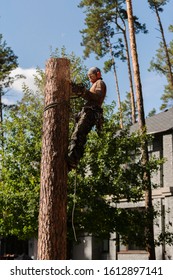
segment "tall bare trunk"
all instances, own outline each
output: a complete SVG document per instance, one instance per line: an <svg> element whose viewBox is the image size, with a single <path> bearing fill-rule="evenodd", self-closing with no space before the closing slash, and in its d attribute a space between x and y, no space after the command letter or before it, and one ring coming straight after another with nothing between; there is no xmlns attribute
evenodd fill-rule
<svg viewBox="0 0 173 280"><path fill-rule="evenodd" d="M123 35L124 33L124 38L126 49L126 53L127 61L128 71L130 87L130 91L131 105L131 112L132 124L135 124L136 122L136 115L135 102L133 86L133 82L131 69L130 58L128 47L127 36L126 37L126 33L124 30Z"/></svg>
<svg viewBox="0 0 173 280"><path fill-rule="evenodd" d="M145 122L144 108L143 103L142 88L140 76L140 71L138 61L137 49L136 42L134 26L133 18L132 1L130 0L126 0L128 20L129 29L130 43L132 59L133 69L134 73L134 77L136 92L136 96L138 112L138 118L139 128L141 132L141 136L146 131ZM155 258L154 234L153 223L153 214L152 197L151 182L150 173L151 172L147 171L143 174L143 184L145 191L145 204L146 212L148 215L148 219L146 229L146 245L150 260L154 260ZM147 142L145 139L141 147L142 155L142 163L144 167L145 167L149 159L148 156L148 149Z"/></svg>
<svg viewBox="0 0 173 280"><path fill-rule="evenodd" d="M114 75L115 81L116 90L117 94L118 102L118 106L120 117L120 127L123 128L123 116L121 102L120 92L119 88L118 77L116 69L116 65L115 60L112 53L113 53L112 50L112 46L110 41L109 39L109 43L108 41L109 45L110 53L112 61Z"/></svg>
<svg viewBox="0 0 173 280"><path fill-rule="evenodd" d="M38 259L43 260L62 260L66 259L66 240L67 236L66 223L67 199L67 165L66 160L68 145L69 106L70 90L70 70L69 61L64 58L57 59L52 58L47 62L46 69L45 102L44 118L43 123L42 155L41 164L41 183L40 198L39 221L38 244Z"/></svg>
<svg viewBox="0 0 173 280"><path fill-rule="evenodd" d="M123 18L120 17L123 24L123 27L119 24L117 20L116 19L116 24L121 31L122 31L124 39L125 47L127 62L128 72L130 88L130 92L131 108L131 116L132 124L135 124L136 122L136 114L135 101L133 85L133 81L131 67L130 57L129 50L128 42L127 38L126 29L126 25Z"/></svg>

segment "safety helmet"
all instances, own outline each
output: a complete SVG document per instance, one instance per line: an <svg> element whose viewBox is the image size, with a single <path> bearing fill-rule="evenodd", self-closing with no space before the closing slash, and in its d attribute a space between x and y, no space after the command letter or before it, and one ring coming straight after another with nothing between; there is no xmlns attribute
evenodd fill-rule
<svg viewBox="0 0 173 280"><path fill-rule="evenodd" d="M101 78L101 70L97 67L91 67L88 72L88 75L95 74L96 74L98 78Z"/></svg>

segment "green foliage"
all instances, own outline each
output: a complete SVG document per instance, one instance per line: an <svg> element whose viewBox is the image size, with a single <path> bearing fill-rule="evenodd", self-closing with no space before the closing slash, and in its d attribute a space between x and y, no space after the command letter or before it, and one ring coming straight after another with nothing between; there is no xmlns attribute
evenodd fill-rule
<svg viewBox="0 0 173 280"><path fill-rule="evenodd" d="M66 58L70 60L70 68L71 74L70 72L71 80L75 83L84 83L87 87L89 84L87 76L87 69L83 62L81 58L76 56L74 52L68 53L67 52L65 47L64 45L61 49L57 48L53 51L52 49L50 56L56 58Z"/></svg>
<svg viewBox="0 0 173 280"><path fill-rule="evenodd" d="M123 123L125 127L127 126L128 128L131 124L132 126L132 113L131 102L131 98L130 93L126 93L126 99L122 102L121 103L123 115Z"/></svg>
<svg viewBox="0 0 173 280"><path fill-rule="evenodd" d="M115 58L119 58L125 62L126 58L124 47L122 34L122 30L123 22L127 20L127 13L123 5L126 1L99 0L101 1L88 0L84 0L80 2L79 7L84 9L84 11L86 14L85 22L86 28L81 31L83 40L82 44L85 48L84 52L84 56L88 57L92 52L96 54L96 58L98 59L105 56L111 52L111 56ZM145 24L141 24L136 16L134 18L134 22L136 33L142 32L147 33L146 29Z"/></svg>
<svg viewBox="0 0 173 280"><path fill-rule="evenodd" d="M172 71L172 40L170 43L170 47L166 42L164 32L159 13L164 11L163 10L163 6L164 6L170 1L168 0L148 0L149 6L156 14L156 16L158 21L160 32L161 32L162 40L160 44L160 48L157 51L155 58L153 58L151 62L149 71L153 70L160 74L165 76L167 80L168 84L165 87L165 89L161 99L163 102L160 108L162 110L171 106L172 106L173 93L172 76L173 76ZM172 31L171 25L169 29L171 33Z"/></svg>
<svg viewBox="0 0 173 280"><path fill-rule="evenodd" d="M42 117L43 101L43 97L38 95L36 96L31 93L25 92L22 101L12 108L4 120L3 127L4 137L3 142L4 144L1 150L1 160L2 164L0 188L1 195L0 204L1 204L0 223L0 236L12 235L16 235L21 238L27 238L37 234L37 221L39 196L40 174L41 138Z"/></svg>
<svg viewBox="0 0 173 280"><path fill-rule="evenodd" d="M158 246L166 244L171 245L169 246L173 245L173 233L172 233L169 231L165 231L165 232L160 234L158 240L155 241L155 244Z"/></svg>
<svg viewBox="0 0 173 280"><path fill-rule="evenodd" d="M11 48L7 46L6 42L4 41L2 36L0 33L0 88L7 87L9 87L13 81L14 80L13 78L9 76L12 70L14 70L18 65L17 60L17 56L15 56Z"/></svg>
<svg viewBox="0 0 173 280"><path fill-rule="evenodd" d="M96 59L105 58L104 65L103 69L106 73L113 70L118 98L118 105L120 113L120 118L121 124L123 115L122 113L120 91L117 72L116 67L117 60L121 60L123 62L127 62L128 66L127 68L128 70L131 93L133 95L132 87L133 88L131 76L132 76L128 43L127 28L126 29L127 21L126 1L101 0L99 1L89 0L84 0L80 2L79 7L84 9L84 13L86 14L85 21L85 28L81 30L82 36L82 46L84 46L84 56L85 58L89 57L91 53L95 54ZM136 16L133 17L134 23L135 33L137 34L140 32L147 33L147 30L145 24L141 24Z"/></svg>
<svg viewBox="0 0 173 280"><path fill-rule="evenodd" d="M135 203L143 198L144 191L142 184L143 173L149 168L151 173L155 171L160 162L156 160L151 159L147 166L143 166L140 159L140 147L143 140L139 134L129 135L128 131L119 131L118 120L118 116L114 112L114 103L110 106L105 106L105 120L103 129L100 138L94 130L90 133L86 147L85 154L80 163L77 173L76 175L74 171L69 174L69 209L68 213L71 214L75 199L75 223L76 231L79 236L84 231L93 234L98 237L104 238L108 237L111 232L116 232L120 234L124 243L128 241L136 242L136 230L139 234L139 243L145 241L141 239L141 232L144 232L144 226L147 222L148 217L147 213L142 213L137 210L119 208L119 202L123 200ZM73 194L75 186L77 190L75 197ZM72 230L68 233L73 235ZM69 221L71 218L69 215Z"/></svg>
<svg viewBox="0 0 173 280"><path fill-rule="evenodd" d="M156 113L156 109L154 108L149 112L147 117L150 117L155 115Z"/></svg>
<svg viewBox="0 0 173 280"><path fill-rule="evenodd" d="M137 230L140 234L143 229L139 225L147 223L147 215L142 215L139 211L123 209L118 207L120 200L124 199L134 203L141 200L143 195L142 178L145 168L150 168L151 172L155 170L158 162L151 159L147 166L143 167L140 160L140 149L142 138L137 134L129 135L128 131L119 131L119 119L118 115L114 113L115 109L115 103L109 106L105 106L104 111L105 120L103 129L99 137L94 129L89 133L84 158L83 156L76 175L74 171L69 173L68 190L68 238L73 240L72 219L72 213L75 200L75 213L74 220L77 236L85 232L91 233L99 237L108 237L111 232L116 232L121 234L123 242L127 242L127 240L133 240ZM44 72L38 69L35 78L35 82L38 88L37 92L32 92L24 85L24 98L13 108L9 112L6 116L3 125L3 138L4 146L1 150L1 160L0 205L2 210L0 214L0 236L15 235L21 238L28 238L37 234L40 178L41 140L43 105L43 96ZM76 194L73 193L76 187Z"/></svg>
<svg viewBox="0 0 173 280"><path fill-rule="evenodd" d="M135 231L142 232L139 221L143 220L143 226L147 219L136 210L133 211L119 208L118 204L121 198L134 202L138 201L142 198L143 192L141 181L143 170L140 160L134 161L135 156L140 153L140 136L137 134L130 136L128 131L119 131L118 120L117 114L114 114L115 104L104 107L105 115L104 127L99 138L94 129L89 135L84 157L81 161L76 175L74 171L69 173L68 192L68 238L73 240L72 219L72 210L75 202L75 214L74 219L77 235L78 236L85 231L104 238L109 236L110 232L117 231L122 237L122 241L132 240L135 235ZM43 103L43 98L41 92L36 95L25 87L25 93L21 102L17 104L15 108L11 109L4 121L4 148L1 152L2 161L2 165L0 189L0 206L2 210L0 216L0 233L2 236L13 235L26 239L37 234L39 198L40 172L41 144L41 134ZM147 167L153 170L157 167L151 160ZM74 190L76 186L76 195L74 195Z"/></svg>
<svg viewBox="0 0 173 280"><path fill-rule="evenodd" d="M160 46L156 53L155 57L151 60L149 71L154 71L160 75L165 76L167 80L167 83L164 88L164 92L161 97L162 103L161 107L159 108L162 110L173 106L173 91L171 81L170 82L168 67L166 59L164 47L162 42L160 42ZM172 66L173 58L173 40L169 42L168 49L171 63ZM171 27L171 25L169 29L171 33L173 31Z"/></svg>
<svg viewBox="0 0 173 280"><path fill-rule="evenodd" d="M70 60L70 71L71 81L78 84L84 84L86 88L89 88L89 83L87 75L87 69L83 62L83 60L79 57L76 56L74 52L70 53L71 54L67 53L67 52L65 47L60 48L62 49L57 48L53 51L52 49L51 51L51 55L49 56L56 58L66 58ZM70 121L71 119L70 128L70 135L73 128L76 114L78 113L84 104L84 100L80 98L71 98L70 103Z"/></svg>
<svg viewBox="0 0 173 280"><path fill-rule="evenodd" d="M159 12L163 12L163 6L167 4L170 0L148 0L149 5L151 9L153 9L157 8Z"/></svg>
<svg viewBox="0 0 173 280"><path fill-rule="evenodd" d="M22 75L18 75L12 76L10 75L12 71L18 67L17 57L14 53L10 47L9 48L4 40L3 42L3 37L0 33L0 124L3 122L3 111L4 109L8 109L13 105L7 105L2 102L2 96L5 95L8 89L13 83L16 80L20 78L24 78L24 76ZM2 134L2 128L0 125L0 133ZM3 145L2 141L1 144Z"/></svg>
<svg viewBox="0 0 173 280"><path fill-rule="evenodd" d="M39 198L40 178L41 143L43 108L43 95L45 79L45 73L38 68L34 79L37 90L34 92L25 85L23 87L24 96L20 102L19 102L8 111L4 117L3 127L2 125L3 133L1 136L3 143L3 149L0 150L1 162L0 200L0 207L1 211L0 216L0 236L16 235L19 238L29 238L37 235ZM73 54L65 55L65 49L63 49L64 56L71 57L72 77L77 77L75 71L79 70L80 66L81 60ZM77 108L81 108L82 102L78 100L71 100L72 113L76 113ZM77 78L81 83L84 76L78 77ZM85 69L81 67L81 73L85 74ZM72 121L69 127L73 126Z"/></svg>

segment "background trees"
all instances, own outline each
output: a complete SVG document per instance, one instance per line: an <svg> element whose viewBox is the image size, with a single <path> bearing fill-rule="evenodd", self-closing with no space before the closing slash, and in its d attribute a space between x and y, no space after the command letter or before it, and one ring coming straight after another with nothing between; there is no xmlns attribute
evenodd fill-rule
<svg viewBox="0 0 173 280"><path fill-rule="evenodd" d="M118 129L126 124L124 115L129 116L129 111L132 118L128 118L128 124L136 122L136 107L134 96L133 79L131 69L131 62L129 54L128 38L127 23L127 13L125 7L125 1L112 1L108 0L103 1L83 0L79 6L86 9L86 29L82 30L83 40L82 44L85 48L85 56L88 57L93 51L98 59L105 58L105 72L109 72L112 68L115 76L119 107L119 113L115 114L115 106L105 106L105 123L100 139L93 130L89 136L85 155L80 164L77 177L73 171L69 175L69 195L68 214L69 238L73 239L72 220L72 213L74 205L74 200L76 201L74 221L78 237L84 230L97 236L102 237L108 236L110 232L117 231L126 243L131 240L141 243L147 240L136 240L135 231L142 232L144 228L140 226L142 221L143 226L147 225L148 220L147 216L117 208L116 205L122 197L130 201L138 201L143 194L142 176L148 167L151 173L155 170L157 164L147 160L144 165L140 161L133 163L134 149L137 156L143 139L140 135L131 136L124 130L119 134ZM29 88L24 87L24 98L6 114L3 126L4 134L1 138L4 142L4 147L1 151L2 167L0 187L1 194L0 199L0 204L2 211L0 215L0 232L2 236L14 234L21 238L27 238L37 234L37 221L38 209L40 156L43 101L42 91L44 86L44 72L38 70L35 82L38 87L38 92L32 92ZM68 57L71 61L71 74L73 81L85 83L87 87L86 68L80 58L73 53L68 55L63 47L60 52L58 48L50 55L54 57ZM171 80L168 74L168 66L162 42L156 56L156 61L152 60L152 68L168 77L168 85L164 101L167 107L171 97ZM11 70L17 67L17 62L11 63L18 58L11 53L11 57L6 55L6 45L2 44L1 53L1 80L3 87L8 87L12 81L9 75ZM117 65L118 59L128 62L129 80L129 96L122 105ZM82 105L83 101L73 98L71 102L71 117L70 128L73 127L75 113L79 111ZM146 26L140 23L137 17L132 17L136 33L140 31L146 33ZM172 41L168 49L170 58L172 59ZM10 63L4 68L8 58ZM95 221L92 217L97 217L97 226ZM157 1L149 1L154 5ZM126 107L125 114L122 110ZM75 185L77 192L74 194ZM112 200L107 199L110 195ZM167 0L161 3L166 4ZM169 27L172 33L172 26Z"/></svg>
<svg viewBox="0 0 173 280"><path fill-rule="evenodd" d="M168 0L160 0L162 1L154 0L148 0L150 8L154 11L157 19L161 36L162 40L162 44L164 52L165 59L167 67L167 76L169 83L171 86L172 89L173 87L173 80L172 65L170 55L167 44L163 27L160 15L160 12L163 12L163 6L167 4L170 1Z"/></svg>
<svg viewBox="0 0 173 280"><path fill-rule="evenodd" d="M35 92L31 90L25 84L23 87L23 96L22 100L8 110L4 116L4 121L2 125L4 134L0 136L4 144L2 149L0 149L1 165L0 199L0 236L16 235L19 238L29 238L33 236L37 236L39 196L40 182L40 171L41 149L43 105L43 96L45 77L44 71L38 69L34 79L37 90ZM51 56L58 57L68 57L71 61L71 76L74 82L84 82L87 86L86 73L86 68L79 57L76 57L74 53L67 54L64 46L61 50L57 49L51 53ZM71 100L70 115L71 113L70 132L73 126L75 115L81 107L84 101L75 98Z"/></svg>
<svg viewBox="0 0 173 280"><path fill-rule="evenodd" d="M143 175L149 167L151 173L155 171L159 165L159 161L152 159L144 166L140 156L141 150L141 144L144 140L143 136L136 134L130 135L128 130L119 131L119 125L118 121L119 115L114 112L115 108L115 104L104 106L105 118L103 129L99 137L94 129L89 135L85 153L80 163L76 175L75 171L70 172L69 177L68 207L69 237L74 240L72 224L73 222L77 238L81 236L85 230L85 232L91 233L95 236L102 238L108 238L110 233L115 232L121 236L121 241L125 243L132 242L137 245L143 245L145 248L148 240L144 238L144 234L139 234L138 239L136 233L144 233L144 229L148 222L148 218L147 213L133 210L119 208L118 203L123 199L133 202L141 201L146 188L143 184ZM75 203L75 211L73 216L73 209Z"/></svg>
<svg viewBox="0 0 173 280"><path fill-rule="evenodd" d="M163 102L160 109L162 110L166 108L171 106L172 102L173 94L173 79L172 58L172 41L168 44L167 44L163 25L160 14L164 11L164 6L170 1L168 0L164 0L160 1L156 0L148 0L150 9L155 13L159 28L159 33L160 31L161 37L160 48L157 50L155 58L152 59L151 63L150 70L154 70L160 74L165 76L167 80L168 84L165 87L165 91L162 96L161 98ZM171 33L172 31L172 26L170 25L169 29Z"/></svg>
<svg viewBox="0 0 173 280"><path fill-rule="evenodd" d="M123 118L122 101L121 93L118 76L117 65L117 59L127 63L127 68L129 80L129 85L131 116L131 123L136 123L136 113L133 80L128 39L127 24L127 14L126 9L124 5L125 1L111 1L113 0L105 1L106 0L98 1L90 1L84 0L80 2L79 7L84 9L86 16L85 20L86 28L81 31L83 40L81 44L85 47L84 52L84 56L87 57L93 52L96 56L97 59L105 57L104 69L106 73L112 69L114 73L117 97L118 101L118 106L120 117L120 126L123 127ZM142 32L147 33L145 24L141 24L136 16L133 16L134 24L136 33Z"/></svg>
<svg viewBox="0 0 173 280"><path fill-rule="evenodd" d="M42 122L43 96L38 90L35 94L26 87L24 89L24 95L21 101L15 106L9 110L5 116L3 124L3 149L1 149L1 162L2 168L1 172L0 193L0 204L1 208L0 219L0 236L15 235L21 238L28 238L37 235L37 224L38 206L40 175L41 132Z"/></svg>
<svg viewBox="0 0 173 280"><path fill-rule="evenodd" d="M76 202L74 217L74 221L77 237L79 237L84 230L99 237L108 237L110 232L116 231L121 235L123 241L136 240L134 233L136 229L136 219L143 219L137 212L137 216L132 212L117 208L116 205L123 197L130 201L138 201L143 194L143 188L141 182L141 176L143 168L140 161L133 163L134 153L139 154L141 139L139 135L129 136L128 131L122 131L119 135L119 115L115 113L115 103L110 106L105 106L105 121L103 130L99 137L94 129L89 136L85 154L81 162L77 172L77 179L75 172L69 173L68 194L68 238L74 241L72 222L72 212L74 205L74 198ZM43 96L44 72L38 69L35 81L38 89L35 93L25 86L23 99L6 113L3 125L4 135L4 148L1 152L2 164L2 178L0 186L1 193L0 198L1 213L0 218L0 236L13 235L26 239L32 236L37 236L37 228L40 176L41 138L43 106ZM72 116L81 105L78 99L72 99L71 112ZM71 128L73 125L74 117L71 118ZM97 217L97 226L93 217ZM144 229L139 226L138 230L142 231ZM76 194L74 195L75 183L76 185ZM148 221L143 218L144 224ZM72 69L76 69L74 64ZM107 198L111 195L111 200Z"/></svg>
<svg viewBox="0 0 173 280"><path fill-rule="evenodd" d="M167 83L164 88L164 92L161 97L162 103L161 108L159 109L163 110L163 109L171 107L173 104L173 95L172 84L170 78L170 72L168 68L168 65L167 60L165 54L165 49L163 45L163 44L162 40L159 45L160 47L156 50L156 54L153 58L150 65L149 71L154 71L161 76L165 77L167 81ZM171 73L173 70L172 71L173 51L173 40L168 44L167 45L167 50L170 62L171 68ZM173 30L173 26L171 24L169 27L169 30L172 34Z"/></svg>
<svg viewBox="0 0 173 280"><path fill-rule="evenodd" d="M134 24L133 21L133 8L131 0L126 0L128 20L129 31L129 35L131 51L133 69L134 73L134 77L136 93L138 116L139 130L142 136L146 131L145 117L143 101L143 97L141 80L137 49ZM155 258L154 234L154 221L153 212L152 199L151 176L151 170L146 169L143 174L142 183L145 190L145 209L147 214L149 218L148 220L148 224L145 229L146 247L149 255L149 259L154 260ZM141 158L142 156L141 162L143 166L146 167L149 160L148 149L148 143L146 138L141 144Z"/></svg>
<svg viewBox="0 0 173 280"><path fill-rule="evenodd" d="M3 40L3 37L1 33L0 35L0 124L2 123L3 115L3 113L2 112L4 107L8 107L8 106L3 104L2 101L2 96L6 94L6 92L9 87L14 81L16 79L20 77L21 76L17 75L14 77L10 76L11 71L17 68L18 64L17 60L18 58L10 47L8 47L6 41Z"/></svg>
<svg viewBox="0 0 173 280"><path fill-rule="evenodd" d="M137 109L139 128L141 135L145 134L146 129L145 124L145 115L144 111L142 87L139 66L138 55L135 35L140 29L146 33L145 25L140 24L136 17L133 16L133 3L131 0L121 1L110 1L104 0L100 1L84 0L80 2L80 7L85 8L86 17L85 22L87 29L82 30L83 38L83 44L85 47L85 55L89 55L92 51L99 57L105 57L110 49L111 59L106 62L107 69L113 68L115 75L116 85L118 96L118 105L120 113L120 127L123 128L123 115L121 103L117 72L116 69L115 59L119 58L128 61L128 66L130 86L131 103L132 121L134 123L136 119L134 106L135 104L133 90L132 76L130 59L126 29L126 22L128 19L130 48L133 68L135 89L136 93L136 99ZM152 193L150 176L151 174L150 170L143 172L143 178L142 180L145 191L145 202L146 212L150 213L147 227L146 228L146 238L148 242L147 246L149 254L149 259L155 259L154 243L153 220ZM172 77L170 60L159 12L163 10L161 7L169 1L148 1L150 7L155 11L158 21L162 37L163 45L165 53L165 58L168 71L168 77L171 84ZM142 162L143 166L146 166L149 159L147 145L147 138L141 144ZM123 34L117 41L116 43L112 44L112 40L116 38L118 33L118 37ZM126 51L126 56L124 56L124 48ZM126 2L126 8L124 5Z"/></svg>

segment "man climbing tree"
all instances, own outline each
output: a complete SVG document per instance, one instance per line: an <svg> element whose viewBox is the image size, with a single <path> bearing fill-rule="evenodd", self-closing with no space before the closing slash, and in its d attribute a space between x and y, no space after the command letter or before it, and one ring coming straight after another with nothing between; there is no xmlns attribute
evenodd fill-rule
<svg viewBox="0 0 173 280"><path fill-rule="evenodd" d="M100 69L96 67L91 67L88 72L88 77L92 85L89 91L82 85L72 84L72 92L78 96L83 98L87 101L81 111L76 118L76 125L70 141L68 157L68 165L69 171L74 168L75 169L80 159L83 155L84 151L84 147L86 140L88 134L94 125L99 129L103 118L103 110L101 107L103 102L106 95L106 86L103 80L102 81L101 73Z"/></svg>

